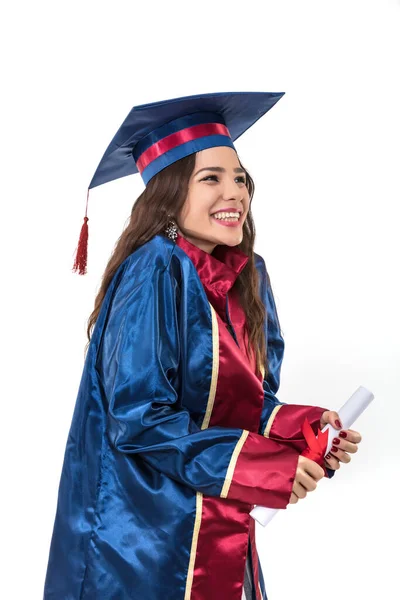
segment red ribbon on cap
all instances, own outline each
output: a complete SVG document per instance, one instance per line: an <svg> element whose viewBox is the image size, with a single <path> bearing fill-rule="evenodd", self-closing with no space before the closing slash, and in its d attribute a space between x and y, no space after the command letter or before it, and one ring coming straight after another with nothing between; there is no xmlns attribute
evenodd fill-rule
<svg viewBox="0 0 400 600"><path fill-rule="evenodd" d="M168 135L153 144L139 156L136 161L136 165L140 173L152 162L167 152L190 141L203 137L214 135L222 135L230 137L229 129L224 124L218 123L207 123L190 126Z"/></svg>
<svg viewBox="0 0 400 600"><path fill-rule="evenodd" d="M326 469L324 463L324 459L326 452L328 442L329 430L322 432L318 427L318 433L316 437L307 417L302 426L302 432L306 441L309 446L300 454L312 460L321 466L324 470L325 476L327 476Z"/></svg>

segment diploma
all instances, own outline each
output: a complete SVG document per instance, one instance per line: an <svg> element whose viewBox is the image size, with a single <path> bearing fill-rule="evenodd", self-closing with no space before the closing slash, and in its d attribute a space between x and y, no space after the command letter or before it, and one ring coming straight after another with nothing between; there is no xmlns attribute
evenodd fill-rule
<svg viewBox="0 0 400 600"><path fill-rule="evenodd" d="M350 428L356 420L364 411L372 401L374 396L369 390L362 386L360 386L346 402L338 412L344 430ZM255 506L250 514L255 520L265 527L281 509L276 509L259 506ZM328 431L328 438L325 456L330 450L332 446L332 442L338 431L332 425L328 424L323 428L321 433Z"/></svg>

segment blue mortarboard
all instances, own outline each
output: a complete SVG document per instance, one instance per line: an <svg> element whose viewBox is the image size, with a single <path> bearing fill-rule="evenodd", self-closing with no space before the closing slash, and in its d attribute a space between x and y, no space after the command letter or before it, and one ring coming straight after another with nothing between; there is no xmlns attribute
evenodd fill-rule
<svg viewBox="0 0 400 600"><path fill-rule="evenodd" d="M132 108L107 148L91 180L88 190L95 187L116 179L140 172L145 185L160 171L183 157L205 149L217 146L228 146L234 148L233 142L237 139L262 116L271 109L285 93L259 92L226 92L194 95L139 105ZM87 204L85 214L73 269L81 274L86 274L88 229Z"/></svg>

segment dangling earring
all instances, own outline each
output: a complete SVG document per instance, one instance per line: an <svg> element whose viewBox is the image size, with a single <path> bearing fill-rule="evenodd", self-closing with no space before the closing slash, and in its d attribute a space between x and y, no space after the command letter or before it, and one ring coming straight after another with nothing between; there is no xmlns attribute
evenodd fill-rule
<svg viewBox="0 0 400 600"><path fill-rule="evenodd" d="M174 241L176 240L178 232L178 228L173 220L169 220L167 226L164 231L168 238L173 240Z"/></svg>

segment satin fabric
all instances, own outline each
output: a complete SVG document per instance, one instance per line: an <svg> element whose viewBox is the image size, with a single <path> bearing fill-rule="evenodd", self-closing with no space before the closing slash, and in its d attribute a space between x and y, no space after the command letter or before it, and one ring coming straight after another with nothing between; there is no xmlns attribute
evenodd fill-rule
<svg viewBox="0 0 400 600"><path fill-rule="evenodd" d="M203 251L178 234L176 242L192 260L202 283L209 301L216 310L225 329L220 329L220 349L219 386L224 396L222 403L231 407L241 401L243 407L250 413L250 401L246 407L246 399L252 396L259 399L258 408L264 402L261 388L262 375L257 367L253 348L248 352L247 344L248 336L246 316L241 304L238 291L233 287L237 277L248 261L248 257L236 247L216 246L211 255ZM253 506L248 505L241 520L238 514L229 513L230 521L227 532L219 526L219 534L215 535L215 527L212 541L208 539L207 533L203 534L204 551L202 551L202 540L197 546L197 561L203 567L212 548L217 544L227 545L226 556L231 558L228 568L224 565L218 569L208 569L214 574L203 578L206 588L200 591L202 597L211 598L210 591L214 576L218 582L214 585L218 590L226 577L232 581L232 570L236 569L236 578L243 570L242 560L245 553L245 544L248 542L242 596L246 592L245 600L267 599L255 539L255 521L248 518L248 512ZM248 387L248 377L244 378L239 366L245 364L249 374L257 377L256 389L252 392ZM215 513L209 510L203 514L202 531L206 531L215 519ZM228 423L226 415L220 414L215 410L214 417ZM209 498L205 500L205 506L219 504L215 499ZM253 425L256 430L260 415L257 409ZM241 549L237 563L232 560L233 553ZM239 381L235 382L232 375L238 370ZM242 529L231 527L234 522L242 524ZM223 378L223 372L229 375L225 384ZM228 584L221 588L227 590ZM228 352L231 347L234 353ZM225 590L221 595L228 594ZM234 366L239 359L239 364Z"/></svg>
<svg viewBox="0 0 400 600"><path fill-rule="evenodd" d="M176 132L175 124L179 129L192 126L199 118L201 123L202 116L198 113L212 113L211 122L222 123L227 127L230 136L216 135L201 137L170 149L152 162L141 174L145 185L159 171L183 157L203 149L218 146L232 146L234 142L276 104L284 94L283 92L219 92L175 98L134 106L125 119L109 144L89 184L89 189L113 180L139 172L136 161L141 152L160 139L159 134L165 137ZM205 122L210 122L208 115Z"/></svg>
<svg viewBox="0 0 400 600"><path fill-rule="evenodd" d="M194 264L184 249L160 234L133 252L120 266L107 290L87 353L65 451L44 591L44 600L127 600L136 599L157 600L241 600L249 534L254 536L254 521L248 516L252 506L270 498L282 488L279 505L287 503L298 454L288 443L270 440L259 434L262 417L269 413L264 404L278 401L274 396L265 398L265 387L279 380L279 361L272 362L266 382L242 351L223 303L246 259L235 251L227 253L218 278L206 258L202 278L210 284L205 287ZM290 466L286 470L278 466L272 478L267 470L274 460L274 452ZM258 576L257 600L266 599L261 569ZM252 553L254 574L260 567L253 543ZM259 269L260 282L265 282L266 271ZM218 309L211 309L210 298Z"/></svg>

